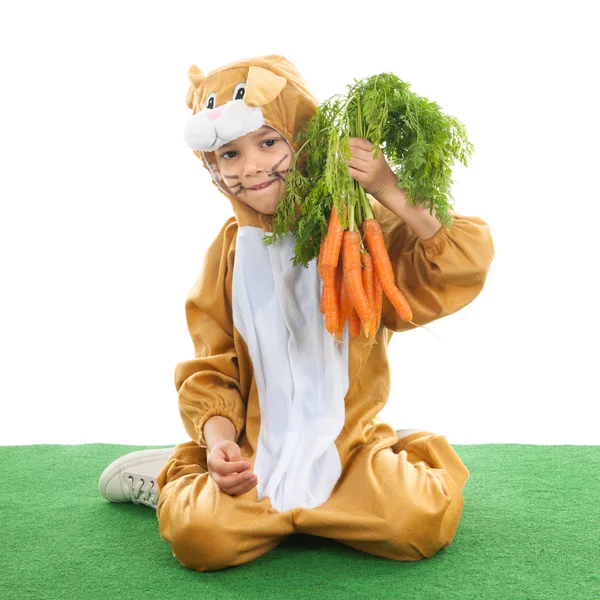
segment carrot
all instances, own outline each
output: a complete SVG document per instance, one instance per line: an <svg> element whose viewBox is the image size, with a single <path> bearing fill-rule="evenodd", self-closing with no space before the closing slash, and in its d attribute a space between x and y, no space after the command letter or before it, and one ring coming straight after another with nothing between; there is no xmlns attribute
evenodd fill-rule
<svg viewBox="0 0 600 600"><path fill-rule="evenodd" d="M342 281L343 269L343 263L341 253L336 268L336 279L337 285L338 301L341 295L341 291L342 287L341 285ZM341 304L338 302L338 308Z"/></svg>
<svg viewBox="0 0 600 600"><path fill-rule="evenodd" d="M352 338L356 338L360 335L361 327L361 322L356 309L352 308L352 310L348 318L349 330Z"/></svg>
<svg viewBox="0 0 600 600"><path fill-rule="evenodd" d="M351 301L343 275L343 266L340 273L342 274L341 281L340 309L339 310L339 323L337 333L338 339L341 339L345 323L353 310L353 307ZM359 321L359 333L360 331L360 319ZM342 257L342 264L343 262L343 255Z"/></svg>
<svg viewBox="0 0 600 600"><path fill-rule="evenodd" d="M339 219L335 204L334 203L330 216L327 234L325 240L325 244L323 252L323 265L334 267L336 267L338 263L344 230Z"/></svg>
<svg viewBox="0 0 600 600"><path fill-rule="evenodd" d="M369 335L369 328L371 316L371 309L363 285L361 271L362 270L360 244L360 234L356 231L350 231L348 230L343 232L342 251L344 279L347 286L347 290L353 306L356 310L367 338Z"/></svg>
<svg viewBox="0 0 600 600"><path fill-rule="evenodd" d="M325 245L326 235L321 239L319 256L317 265L318 269L318 274L324 282L323 269L323 254ZM323 285L320 301L320 312L325 315L325 286Z"/></svg>
<svg viewBox="0 0 600 600"><path fill-rule="evenodd" d="M338 324L334 337L339 341L342 335L345 322L345 317L342 317L342 304L343 282L343 266L341 254L338 262L336 274L337 290L338 323Z"/></svg>
<svg viewBox="0 0 600 600"><path fill-rule="evenodd" d="M379 222L375 219L368 219L364 221L365 226L364 231L365 233L364 238L372 258L374 267L381 284L383 290L394 308L400 316L402 320L412 323L412 311L408 303L400 291L395 284L392 266L385 245Z"/></svg>
<svg viewBox="0 0 600 600"><path fill-rule="evenodd" d="M337 267L332 267L325 265L324 268L324 291L325 325L328 332L333 335L336 331L338 326L337 287Z"/></svg>
<svg viewBox="0 0 600 600"><path fill-rule="evenodd" d="M371 338L375 339L377 331L379 330L381 322L382 306L383 294L380 281L372 265L372 258L368 255L371 259L372 277L372 296L370 299L372 304L373 314L371 325ZM363 220L360 228L364 239L365 227L365 221Z"/></svg>
<svg viewBox="0 0 600 600"><path fill-rule="evenodd" d="M374 337L375 329L374 327L375 323L374 297L373 280L373 264L372 259L367 250L361 254L361 261L363 269L362 272L362 279L363 285L371 311L371 316L369 330L370 337Z"/></svg>
<svg viewBox="0 0 600 600"><path fill-rule="evenodd" d="M318 272L322 279L323 279L323 259L324 249L326 244L326 240L327 236L325 236L321 238L320 249L317 266L318 266Z"/></svg>
<svg viewBox="0 0 600 600"><path fill-rule="evenodd" d="M339 318L340 296L340 272L341 268L339 264L334 267L333 272L333 287L335 299L335 303L338 316Z"/></svg>
<svg viewBox="0 0 600 600"><path fill-rule="evenodd" d="M379 279L376 273L374 273L373 278L374 287L374 291L375 317L375 331L379 330L381 319L383 294L381 284Z"/></svg>

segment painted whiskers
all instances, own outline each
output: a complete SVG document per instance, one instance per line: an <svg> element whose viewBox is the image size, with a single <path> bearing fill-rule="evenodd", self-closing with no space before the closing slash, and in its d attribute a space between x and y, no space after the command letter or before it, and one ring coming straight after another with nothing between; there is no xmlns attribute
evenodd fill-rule
<svg viewBox="0 0 600 600"><path fill-rule="evenodd" d="M285 182L285 175L281 175L287 173L288 169L278 171L277 168L288 156L287 154L277 162L271 169L271 171L267 171L267 176L274 178L279 178L280 180ZM237 196L245 189L240 181L239 183L229 186L236 196ZM234 176L222 175L226 179L239 179L239 176ZM237 191L234 191L238 187Z"/></svg>

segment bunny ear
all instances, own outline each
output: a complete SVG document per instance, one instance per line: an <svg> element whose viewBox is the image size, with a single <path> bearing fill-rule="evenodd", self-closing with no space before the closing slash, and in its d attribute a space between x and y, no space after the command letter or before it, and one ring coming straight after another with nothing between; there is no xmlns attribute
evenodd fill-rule
<svg viewBox="0 0 600 600"><path fill-rule="evenodd" d="M245 104L252 107L262 106L274 100L285 87L287 84L287 79L278 75L267 69L252 65L249 69L244 98Z"/></svg>
<svg viewBox="0 0 600 600"><path fill-rule="evenodd" d="M201 84L205 77L202 71L196 65L192 65L188 71L188 78L191 84L188 90L186 100L187 107L191 109L193 108L193 100L194 94L196 90Z"/></svg>
<svg viewBox="0 0 600 600"><path fill-rule="evenodd" d="M188 73L188 77L191 84L197 89L205 78L203 72L194 64L189 68Z"/></svg>

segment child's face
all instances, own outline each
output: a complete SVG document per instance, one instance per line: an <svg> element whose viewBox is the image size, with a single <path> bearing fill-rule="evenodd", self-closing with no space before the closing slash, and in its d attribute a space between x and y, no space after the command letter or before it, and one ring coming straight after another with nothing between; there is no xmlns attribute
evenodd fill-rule
<svg viewBox="0 0 600 600"><path fill-rule="evenodd" d="M213 152L217 165L222 176L225 187L242 202L263 214L273 215L283 194L286 174L293 157L293 152L285 138L272 128L266 125L259 130L236 139L222 146ZM269 181L267 188L256 190L251 188Z"/></svg>

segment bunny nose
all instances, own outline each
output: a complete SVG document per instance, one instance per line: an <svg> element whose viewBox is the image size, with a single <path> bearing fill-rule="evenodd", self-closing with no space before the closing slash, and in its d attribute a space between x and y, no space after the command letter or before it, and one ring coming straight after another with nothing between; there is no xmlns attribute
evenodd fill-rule
<svg viewBox="0 0 600 600"><path fill-rule="evenodd" d="M209 120L216 120L220 115L223 111L225 107L225 105L223 105L219 107L214 109L210 109L208 110L206 115Z"/></svg>

